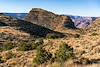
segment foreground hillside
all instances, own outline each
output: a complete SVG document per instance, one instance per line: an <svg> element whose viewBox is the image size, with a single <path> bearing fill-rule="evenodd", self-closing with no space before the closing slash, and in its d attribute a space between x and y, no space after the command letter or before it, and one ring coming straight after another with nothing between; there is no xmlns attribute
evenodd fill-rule
<svg viewBox="0 0 100 67"><path fill-rule="evenodd" d="M100 20L99 18L97 19L93 22L87 28L83 29L76 28L74 23L69 16L59 15L57 15L51 12L44 10L36 8L34 10L33 8L27 16L26 16L25 20L21 20L0 14L0 67L100 67L100 30L99 23L100 25Z"/></svg>

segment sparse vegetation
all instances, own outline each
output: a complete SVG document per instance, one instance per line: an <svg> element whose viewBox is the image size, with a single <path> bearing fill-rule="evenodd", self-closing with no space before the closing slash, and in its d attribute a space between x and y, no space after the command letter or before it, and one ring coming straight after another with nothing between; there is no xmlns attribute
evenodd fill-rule
<svg viewBox="0 0 100 67"><path fill-rule="evenodd" d="M51 59L52 58L52 54L41 48L43 47L39 46L37 49L37 54L35 59L33 59L33 63L40 64L44 63Z"/></svg>
<svg viewBox="0 0 100 67"><path fill-rule="evenodd" d="M0 57L0 63L3 63L4 61L1 55Z"/></svg>
<svg viewBox="0 0 100 67"><path fill-rule="evenodd" d="M41 40L36 40L34 43L34 41L31 43L25 42L21 42L19 46L18 45L19 49L19 50L24 51L32 50L37 48L39 46L43 44L43 40L39 39Z"/></svg>
<svg viewBox="0 0 100 67"><path fill-rule="evenodd" d="M33 48L32 49L32 44L30 44L26 42L21 42L19 46L18 45L19 50L24 51L32 50Z"/></svg>
<svg viewBox="0 0 100 67"><path fill-rule="evenodd" d="M11 51L9 51L6 55L6 59L9 59L15 57L15 54Z"/></svg>
<svg viewBox="0 0 100 67"><path fill-rule="evenodd" d="M37 39L36 41L32 43L33 50L34 49L35 49L39 46L43 45L44 41L43 43L43 39Z"/></svg>
<svg viewBox="0 0 100 67"><path fill-rule="evenodd" d="M51 39L55 39L60 37L56 34L47 34L46 38Z"/></svg>
<svg viewBox="0 0 100 67"><path fill-rule="evenodd" d="M65 62L65 61L73 56L73 49L65 43L62 43L62 44L59 49L55 54L55 60L59 62Z"/></svg>
<svg viewBox="0 0 100 67"><path fill-rule="evenodd" d="M76 35L73 37L78 38L80 37L80 34L74 34Z"/></svg>
<svg viewBox="0 0 100 67"><path fill-rule="evenodd" d="M49 12L41 11L37 10L34 11L30 11L34 14L27 14L30 15L29 20L22 20L3 15L0 16L0 56L0 67L23 67L21 66L28 67L84 67L100 67L100 34L100 19L98 19L92 23L92 24L85 28L84 26L83 24L81 27L74 28L73 25L75 25L71 17L62 15L56 15L53 13L51 11L49 15ZM82 20L86 19L86 23L89 18L92 22L92 18L90 17L83 17L84 18ZM67 28L64 27L63 24L67 25ZM96 66L90 66L94 64L96 64ZM31 22L33 23L30 23L30 20L33 20ZM34 21L38 21L35 23L34 25ZM86 65L91 65L89 66L84 66ZM32 15L36 15L37 16L32 16ZM61 44L59 43L64 42ZM81 17L79 17L79 18L83 18ZM73 48L73 49L71 48L72 46ZM34 64L34 66L31 65ZM76 20L78 19L77 17ZM84 27L84 28L80 28L83 27ZM73 50L74 48L74 52ZM31 19L30 18L31 16ZM93 19L94 21L94 18Z"/></svg>
<svg viewBox="0 0 100 67"><path fill-rule="evenodd" d="M94 32L94 33L91 34L94 36L98 35L98 34Z"/></svg>
<svg viewBox="0 0 100 67"><path fill-rule="evenodd" d="M1 45L0 49L1 51L5 50L9 50L15 47L15 46L12 42L8 41L6 42L2 45Z"/></svg>
<svg viewBox="0 0 100 67"><path fill-rule="evenodd" d="M40 64L42 64L48 61L51 62L56 62L54 61L59 62L63 62L68 61L66 60L72 57L73 57L73 49L65 43L62 43L60 47L55 54L53 58L52 54L43 49L42 46L39 46L37 49L37 54L35 59L33 59L33 63Z"/></svg>

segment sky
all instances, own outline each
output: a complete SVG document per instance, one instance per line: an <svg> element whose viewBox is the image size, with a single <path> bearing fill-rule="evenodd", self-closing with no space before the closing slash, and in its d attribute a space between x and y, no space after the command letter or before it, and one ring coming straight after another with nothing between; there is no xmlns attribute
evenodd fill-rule
<svg viewBox="0 0 100 67"><path fill-rule="evenodd" d="M100 0L0 0L0 12L13 13L27 13L33 8L40 8L53 12L57 14L74 15L85 16L89 16L100 17Z"/></svg>

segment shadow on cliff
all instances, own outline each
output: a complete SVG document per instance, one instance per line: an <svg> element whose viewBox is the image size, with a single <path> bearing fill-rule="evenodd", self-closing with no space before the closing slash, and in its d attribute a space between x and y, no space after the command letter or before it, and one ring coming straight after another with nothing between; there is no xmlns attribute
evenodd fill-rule
<svg viewBox="0 0 100 67"><path fill-rule="evenodd" d="M7 24L3 22L0 22L0 26L7 26Z"/></svg>
<svg viewBox="0 0 100 67"><path fill-rule="evenodd" d="M64 37L64 34L63 33L57 32L36 24L34 24L30 22L24 21L24 20L17 20L13 22L17 22L17 24L14 24L14 23L12 24L11 27L16 27L18 30L26 32L26 33L29 33L30 35L36 35L36 36L45 37L46 35L51 33L51 34L55 34L58 35L61 38L61 37ZM14 25L13 25L14 24ZM15 26L14 26L15 25Z"/></svg>

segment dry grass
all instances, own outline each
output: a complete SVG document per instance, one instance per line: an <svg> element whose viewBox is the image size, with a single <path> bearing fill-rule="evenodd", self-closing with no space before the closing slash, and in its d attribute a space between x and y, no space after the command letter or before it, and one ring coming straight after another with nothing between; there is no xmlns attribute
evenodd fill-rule
<svg viewBox="0 0 100 67"><path fill-rule="evenodd" d="M58 48L59 50L59 47L61 43L61 42L65 42L66 43L73 48L74 54L75 52L75 57L78 57L75 59L79 60L84 58L85 60L94 61L94 60L96 61L100 61L100 25L97 24L95 25L99 25L96 27L98 28L92 27L92 29L88 29L90 30L86 32L89 32L83 35L80 36L82 37L77 38L71 37L67 38L51 39L44 39L44 43L43 46L44 46L43 48L47 51L53 54L55 53ZM31 64L29 65L33 64L31 63L34 56L35 58L36 54L35 56L36 52L32 51L23 52L23 54L21 54L17 51L13 49L11 50L16 52L14 53L18 53L15 55L19 55L21 56L16 56L18 57L14 58L14 60L12 59L12 64L15 64L15 59L16 59L17 64L20 64L20 66L24 64L28 67L27 64ZM82 65L76 64L71 60L69 61L68 61L64 63L64 67L100 67L100 63L98 64L94 64ZM27 33L22 32L14 30L15 29L10 28L6 29L8 28L1 28L0 31L0 33L5 32L3 33L9 34L7 33L12 34L16 36L19 35L19 36L23 35L27 35ZM61 67L60 63L56 62L52 63L51 65L51 63L47 63L47 64L40 65L40 67ZM74 34L78 33L75 31L73 32L70 30L69 29L70 33L74 33ZM0 52L1 56L2 55L6 52ZM92 35L93 32L94 34L94 32L98 34L96 35ZM6 61L9 63L10 61L11 63L11 60ZM98 22L100 21L100 20L95 21ZM62 32L64 32L63 30Z"/></svg>
<svg viewBox="0 0 100 67"><path fill-rule="evenodd" d="M22 32L21 32L10 27L0 27L0 33L11 34L9 35L20 36L29 36L29 34Z"/></svg>

